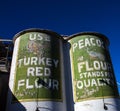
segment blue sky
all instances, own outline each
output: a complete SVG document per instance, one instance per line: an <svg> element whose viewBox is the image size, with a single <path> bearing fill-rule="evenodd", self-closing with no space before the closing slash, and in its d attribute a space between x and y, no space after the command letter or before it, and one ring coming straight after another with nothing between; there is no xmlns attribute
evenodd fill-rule
<svg viewBox="0 0 120 111"><path fill-rule="evenodd" d="M111 58L112 60L115 73L117 81L120 82L120 50L119 52L120 46L120 42L119 44L120 38L120 1L118 0L18 0L20 1L14 0L1 0L0 3L0 37L12 39L15 34L22 30L29 28L36 28L49 29L63 35L69 35L85 31L90 31L99 32L107 36L110 41L110 46L109 46Z"/></svg>

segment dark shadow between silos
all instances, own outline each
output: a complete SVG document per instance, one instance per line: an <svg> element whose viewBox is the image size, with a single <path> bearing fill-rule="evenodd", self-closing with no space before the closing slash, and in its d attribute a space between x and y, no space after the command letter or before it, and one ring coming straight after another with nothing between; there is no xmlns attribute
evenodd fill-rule
<svg viewBox="0 0 120 111"><path fill-rule="evenodd" d="M26 109L14 95L11 91L9 87L8 91L7 100L6 106L6 110L5 111L28 111ZM14 100L14 101L13 102L13 100ZM15 110L13 110L13 109L14 109Z"/></svg>
<svg viewBox="0 0 120 111"><path fill-rule="evenodd" d="M17 102L16 109L13 111L18 111L19 108L19 111L26 111L25 107L19 102L15 96L14 96L9 88L8 83L9 85L9 72L0 71L0 111L6 111L6 108L8 107L8 110L7 111L11 111L10 110L11 105L15 104L11 102L10 101L13 99L8 97L11 95L11 97L15 98L14 99L15 101L16 99L16 101L15 105ZM7 103L9 100L9 104L7 106Z"/></svg>
<svg viewBox="0 0 120 111"><path fill-rule="evenodd" d="M70 43L69 43L66 41L64 41L64 46L63 44L64 48L64 70L65 76L64 74L65 78L65 85L66 93L67 107L67 111L74 111L74 103L73 96L72 83L72 79L71 74L72 76L71 71L70 54L69 55L70 52L69 51L71 46Z"/></svg>

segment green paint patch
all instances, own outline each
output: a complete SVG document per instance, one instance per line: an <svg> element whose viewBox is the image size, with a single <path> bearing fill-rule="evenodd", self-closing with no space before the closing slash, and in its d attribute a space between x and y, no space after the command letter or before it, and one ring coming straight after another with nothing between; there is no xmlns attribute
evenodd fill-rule
<svg viewBox="0 0 120 111"><path fill-rule="evenodd" d="M118 96L116 84L113 70L109 54L108 50L108 46L106 46L106 43L104 43L103 39L93 35L83 35L72 38L70 41L71 45L71 50L70 48L72 67L73 79L74 85L73 83L75 97L75 101L79 101L92 98L108 97L113 96Z"/></svg>
<svg viewBox="0 0 120 111"><path fill-rule="evenodd" d="M18 53L17 57L16 72L14 84L14 93L13 102L17 100L21 101L25 101L36 100L36 99L41 100L47 100L62 101L62 91L61 72L61 66L60 47L60 42L58 38L52 37L46 34L40 33L30 32L32 33L27 33L19 37L20 39Z"/></svg>

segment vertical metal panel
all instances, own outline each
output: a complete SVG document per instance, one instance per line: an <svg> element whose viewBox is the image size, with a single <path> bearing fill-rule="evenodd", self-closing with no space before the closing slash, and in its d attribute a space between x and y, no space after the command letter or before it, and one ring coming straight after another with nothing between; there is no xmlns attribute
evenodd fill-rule
<svg viewBox="0 0 120 111"><path fill-rule="evenodd" d="M6 39L0 39L0 111L5 111L6 103L7 96L8 86L8 82L9 78L10 68L12 57L13 45L12 40Z"/></svg>
<svg viewBox="0 0 120 111"><path fill-rule="evenodd" d="M7 96L8 86L9 73L0 71L0 111L5 111L6 103Z"/></svg>

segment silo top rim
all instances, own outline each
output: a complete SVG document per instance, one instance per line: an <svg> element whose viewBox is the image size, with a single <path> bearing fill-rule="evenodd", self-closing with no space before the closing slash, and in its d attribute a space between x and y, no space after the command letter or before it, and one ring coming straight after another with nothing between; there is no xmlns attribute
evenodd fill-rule
<svg viewBox="0 0 120 111"><path fill-rule="evenodd" d="M20 36L26 33L33 32L37 32L44 33L58 37L58 38L63 40L62 36L61 36L57 33L53 31L46 29L32 28L28 28L30 29L26 29L19 32L13 37L13 41L14 43L16 39Z"/></svg>
<svg viewBox="0 0 120 111"><path fill-rule="evenodd" d="M65 39L68 40L69 40L77 36L86 35L90 35L97 36L103 39L107 44L108 46L110 44L109 40L105 35L98 32L80 32L82 33L78 33L71 35L67 38Z"/></svg>

